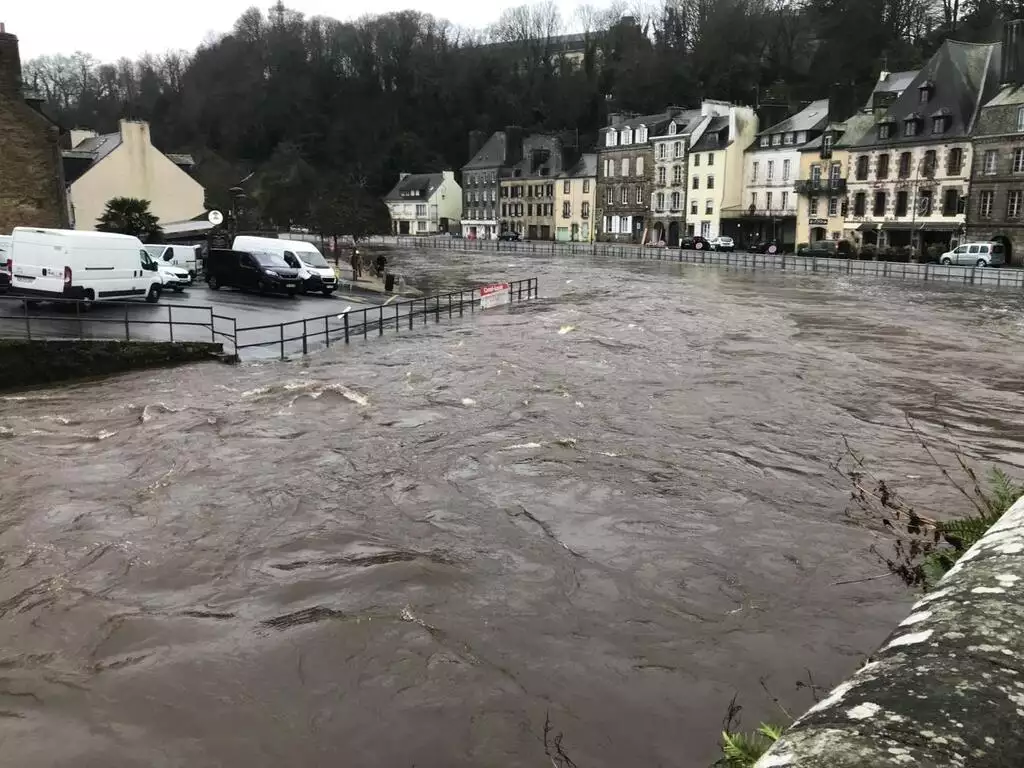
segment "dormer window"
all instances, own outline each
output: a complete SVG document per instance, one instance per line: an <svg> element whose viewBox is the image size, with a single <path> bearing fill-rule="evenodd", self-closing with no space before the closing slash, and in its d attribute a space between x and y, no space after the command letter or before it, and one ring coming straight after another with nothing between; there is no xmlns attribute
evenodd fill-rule
<svg viewBox="0 0 1024 768"><path fill-rule="evenodd" d="M636 143L646 143L648 138L647 128L643 124L636 129Z"/></svg>
<svg viewBox="0 0 1024 768"><path fill-rule="evenodd" d="M760 139L760 147L768 147L769 145L769 137L767 136L762 136Z"/></svg>
<svg viewBox="0 0 1024 768"><path fill-rule="evenodd" d="M932 123L932 134L941 134L946 132L950 126L952 116L950 110L946 108L942 108L931 115Z"/></svg>
<svg viewBox="0 0 1024 768"><path fill-rule="evenodd" d="M892 138L895 134L894 128L895 126L895 120L890 117L885 117L878 123L878 136L879 140L886 140Z"/></svg>
<svg viewBox="0 0 1024 768"><path fill-rule="evenodd" d="M920 131L920 125L922 118L920 114L916 113L911 113L904 121L904 137L913 137L918 135Z"/></svg>
<svg viewBox="0 0 1024 768"><path fill-rule="evenodd" d="M782 141L782 134L773 134L771 140L772 146L777 146L781 145Z"/></svg>
<svg viewBox="0 0 1024 768"><path fill-rule="evenodd" d="M618 132L612 130L607 133L606 140L606 146L612 147L616 146L617 142Z"/></svg>
<svg viewBox="0 0 1024 768"><path fill-rule="evenodd" d="M627 128L621 132L620 141L621 145L628 145L632 144L633 138L632 129Z"/></svg>
<svg viewBox="0 0 1024 768"><path fill-rule="evenodd" d="M927 104L930 100L934 92L935 86L931 80L923 82L919 87L919 104Z"/></svg>
<svg viewBox="0 0 1024 768"><path fill-rule="evenodd" d="M794 142L794 133L785 133L784 136L784 145L792 145Z"/></svg>
<svg viewBox="0 0 1024 768"><path fill-rule="evenodd" d="M677 131L677 125L673 122L668 125L670 126L669 127L668 132L670 136L672 136L676 135Z"/></svg>
<svg viewBox="0 0 1024 768"><path fill-rule="evenodd" d="M1024 132L1024 106L1018 108L1017 115L1017 129L1016 127L1017 132Z"/></svg>
<svg viewBox="0 0 1024 768"><path fill-rule="evenodd" d="M824 158L830 158L832 154L832 150L835 138L834 134L830 133L825 133L822 138L822 145L821 156Z"/></svg>

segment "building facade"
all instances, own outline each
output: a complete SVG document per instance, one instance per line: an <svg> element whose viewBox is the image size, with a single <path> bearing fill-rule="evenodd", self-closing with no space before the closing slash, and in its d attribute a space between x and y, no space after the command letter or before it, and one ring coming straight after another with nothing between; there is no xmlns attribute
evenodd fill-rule
<svg viewBox="0 0 1024 768"><path fill-rule="evenodd" d="M68 209L61 157L60 130L41 113L38 100L26 100L21 87L21 67L18 39L0 24L0 178L0 234L9 234L14 227L25 226L62 228L68 226Z"/></svg>
<svg viewBox="0 0 1024 768"><path fill-rule="evenodd" d="M500 180L500 210L499 227L501 232L512 231L529 240L554 240L556 228L556 178L566 170L566 152L561 139L555 136L536 134L523 139L523 158L509 170L509 175Z"/></svg>
<svg viewBox="0 0 1024 768"><path fill-rule="evenodd" d="M150 210L160 223L187 221L205 213L205 193L203 188L187 171L193 164L190 156L164 154L152 145L148 122L120 120L118 133L100 135L90 132L74 132L78 141L71 149L63 152L64 173L67 179L72 225L75 229L93 230L108 201L117 196L149 200Z"/></svg>
<svg viewBox="0 0 1024 768"><path fill-rule="evenodd" d="M857 244L908 249L913 259L927 258L933 250L947 250L951 242L963 236L973 154L970 138L980 106L993 98L999 87L999 44L974 44L948 40L864 136L849 146L851 172L848 183L849 210L845 226Z"/></svg>
<svg viewBox="0 0 1024 768"><path fill-rule="evenodd" d="M1012 21L1005 28L1001 54L1001 87L998 93L982 107L974 128L970 192L966 215L966 241L999 241L1005 246L1008 263L1016 265L1024 264L1024 88L1024 49L1021 42L1024 37L1024 21Z"/></svg>
<svg viewBox="0 0 1024 768"><path fill-rule="evenodd" d="M689 170L687 178L688 193L686 231L688 235L699 235L709 240L722 235L735 237L736 230L729 226L742 214L745 162L745 151L758 133L759 122L756 113L749 107L729 105L724 114L716 115L700 136L696 137L689 154Z"/></svg>
<svg viewBox="0 0 1024 768"><path fill-rule="evenodd" d="M385 198L391 220L392 235L426 235L450 231L462 219L462 189L456 181L453 170L430 174L401 174L398 182Z"/></svg>
<svg viewBox="0 0 1024 768"><path fill-rule="evenodd" d="M600 229L598 238L605 241L624 242L644 242L647 234L654 175L654 152L651 139L683 110L672 110L656 115L638 116L616 113L609 115L609 124L600 131L598 152L597 213Z"/></svg>
<svg viewBox="0 0 1024 768"><path fill-rule="evenodd" d="M651 240L656 243L664 243L670 247L676 247L686 230L687 177L688 151L691 142L699 138L714 118L712 113L705 115L702 110L686 110L674 116L652 141L654 164L654 173L650 203L652 235Z"/></svg>
<svg viewBox="0 0 1024 768"><path fill-rule="evenodd" d="M501 179L511 174L511 168L521 160L523 136L521 129L512 125L503 131L494 132L486 141L483 134L478 131L471 131L469 139L469 160L462 170L463 210L461 226L463 236L472 239L495 239L499 233L499 226Z"/></svg>
<svg viewBox="0 0 1024 768"><path fill-rule="evenodd" d="M598 157L596 152L582 155L578 163L559 177L555 187L556 240L564 242L591 242L594 238Z"/></svg>
<svg viewBox="0 0 1024 768"><path fill-rule="evenodd" d="M728 234L740 243L775 241L782 247L792 249L796 243L797 199L795 185L799 172L802 148L821 134L828 122L829 100L819 100L813 102L794 115L761 131L745 154L744 187L744 210L730 220Z"/></svg>

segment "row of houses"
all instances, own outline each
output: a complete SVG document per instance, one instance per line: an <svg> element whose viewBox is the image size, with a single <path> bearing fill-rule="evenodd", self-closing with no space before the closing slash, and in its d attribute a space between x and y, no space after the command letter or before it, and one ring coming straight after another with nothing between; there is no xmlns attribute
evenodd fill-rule
<svg viewBox="0 0 1024 768"><path fill-rule="evenodd" d="M784 119L763 127L754 108L708 99L694 108L671 107L653 115L610 114L595 152L580 154L572 141L560 136L525 136L514 126L485 137L471 133L468 158L458 185L452 172L444 174L444 205L430 203L432 186L409 176L398 185L417 185L425 197L415 209L431 215L403 218L388 195L396 232L423 233L460 230L465 237L492 238L510 230L532 239L678 244L686 235L729 236L742 245L771 239L787 246L826 239L850 241L854 246L910 247L920 253L966 239L1000 240L1017 263L1024 253L1024 20L1007 23L1001 43L945 42L920 71L881 72L866 104L845 114L838 98L816 100Z"/></svg>

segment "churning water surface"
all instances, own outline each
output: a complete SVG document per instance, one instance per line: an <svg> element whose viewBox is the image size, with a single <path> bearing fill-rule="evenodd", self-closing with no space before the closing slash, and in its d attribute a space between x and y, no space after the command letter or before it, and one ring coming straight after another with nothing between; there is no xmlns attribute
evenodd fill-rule
<svg viewBox="0 0 1024 768"><path fill-rule="evenodd" d="M836 684L892 630L912 596L888 579L836 585L884 571L866 550L874 539L843 516L849 491L827 466L847 441L934 510L954 512L960 502L917 447L904 413L929 437L957 440L980 463L1024 464L1020 293L958 287L605 261L405 252L390 257L428 287L459 287L500 277L540 277L541 300L282 363L193 366L5 397L0 400L0 744L5 766L78 768L259 766L545 766L543 731L547 719L578 766L707 766L727 705L736 691L750 727L760 718L780 720L759 679L792 711L811 701L795 680Z"/></svg>

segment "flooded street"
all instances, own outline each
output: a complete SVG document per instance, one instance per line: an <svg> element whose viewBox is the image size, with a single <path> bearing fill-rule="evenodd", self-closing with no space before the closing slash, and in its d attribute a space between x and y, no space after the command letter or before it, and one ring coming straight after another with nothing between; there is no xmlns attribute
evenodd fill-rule
<svg viewBox="0 0 1024 768"><path fill-rule="evenodd" d="M891 579L834 585L884 571L867 549L873 537L844 518L849 492L827 464L841 453L843 438L933 510L957 512L961 502L918 447L903 418L909 411L923 434L957 441L982 467L997 461L1024 468L1024 390L1020 370L1024 295L1014 291L646 263L424 252L389 255L427 291L537 275L542 299L284 363L191 366L0 398L0 744L6 765L30 768L339 766L432 768L548 766L542 738L546 716L577 766L706 767L714 758L723 716L736 691L748 729L762 719L781 720L758 678L793 712L812 701L797 679L829 687L851 672L902 618L913 596Z"/></svg>

